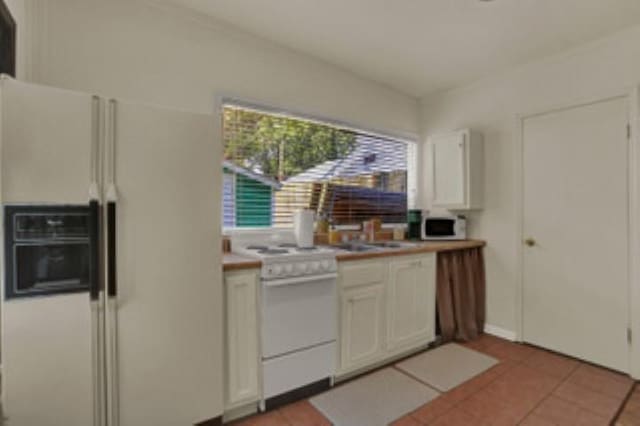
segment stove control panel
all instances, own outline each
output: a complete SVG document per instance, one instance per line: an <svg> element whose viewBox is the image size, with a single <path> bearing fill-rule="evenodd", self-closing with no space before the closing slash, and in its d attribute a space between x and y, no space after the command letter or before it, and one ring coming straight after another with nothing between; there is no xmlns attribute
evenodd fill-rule
<svg viewBox="0 0 640 426"><path fill-rule="evenodd" d="M337 263L335 259L322 259L318 260L289 261L267 264L263 265L262 277L267 279L284 278L299 276L320 275L337 271Z"/></svg>

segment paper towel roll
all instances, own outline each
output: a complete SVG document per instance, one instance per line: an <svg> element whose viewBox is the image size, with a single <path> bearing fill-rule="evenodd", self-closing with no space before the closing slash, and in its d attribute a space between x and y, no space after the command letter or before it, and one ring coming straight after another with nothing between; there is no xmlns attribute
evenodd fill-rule
<svg viewBox="0 0 640 426"><path fill-rule="evenodd" d="M296 210L294 213L294 233L297 245L304 248L314 246L314 219L315 215L313 210Z"/></svg>

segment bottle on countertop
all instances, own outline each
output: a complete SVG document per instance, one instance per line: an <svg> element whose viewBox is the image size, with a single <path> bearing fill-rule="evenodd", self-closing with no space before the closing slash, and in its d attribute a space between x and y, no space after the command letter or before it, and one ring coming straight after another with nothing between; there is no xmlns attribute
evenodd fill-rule
<svg viewBox="0 0 640 426"><path fill-rule="evenodd" d="M341 242L340 237L340 233L335 227L333 220L329 219L329 224L328 243L331 245L338 244Z"/></svg>
<svg viewBox="0 0 640 426"><path fill-rule="evenodd" d="M366 236L366 237L369 242L373 242L375 239L375 224L373 220L367 220L369 221L364 221L362 226L363 228L363 232Z"/></svg>
<svg viewBox="0 0 640 426"><path fill-rule="evenodd" d="M329 225L329 221L325 213L321 213L318 217L318 219L316 223L316 232L320 234L326 234L328 233L330 228Z"/></svg>
<svg viewBox="0 0 640 426"><path fill-rule="evenodd" d="M397 241L400 241L405 239L405 227L401 225L396 225L393 230L393 239Z"/></svg>
<svg viewBox="0 0 640 426"><path fill-rule="evenodd" d="M413 240L420 240L421 236L422 217L423 211L416 209L410 209L408 212L407 223L408 221L408 239Z"/></svg>

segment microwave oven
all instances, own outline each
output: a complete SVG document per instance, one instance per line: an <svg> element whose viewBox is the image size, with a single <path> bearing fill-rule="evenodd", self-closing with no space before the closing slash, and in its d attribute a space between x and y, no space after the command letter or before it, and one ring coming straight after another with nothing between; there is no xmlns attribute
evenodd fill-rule
<svg viewBox="0 0 640 426"><path fill-rule="evenodd" d="M422 220L421 234L422 240L464 240L467 238L466 233L466 219L464 216L452 215L425 215Z"/></svg>

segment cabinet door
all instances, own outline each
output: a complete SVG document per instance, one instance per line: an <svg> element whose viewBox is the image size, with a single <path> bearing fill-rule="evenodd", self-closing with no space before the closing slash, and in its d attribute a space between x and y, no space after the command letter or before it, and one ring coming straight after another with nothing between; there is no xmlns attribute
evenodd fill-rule
<svg viewBox="0 0 640 426"><path fill-rule="evenodd" d="M239 405L257 400L259 395L258 385L258 366L259 362L258 345L257 300L257 274L253 272L225 276L226 302L226 343L226 409Z"/></svg>
<svg viewBox="0 0 640 426"><path fill-rule="evenodd" d="M387 306L388 310L387 347L390 350L425 344L433 340L435 324L435 255L424 256L426 257L395 260L390 263L390 276L388 286Z"/></svg>
<svg viewBox="0 0 640 426"><path fill-rule="evenodd" d="M444 207L464 207L467 203L467 189L466 185L467 179L467 155L466 132L462 131L435 137L431 139L432 170L432 186L433 206Z"/></svg>
<svg viewBox="0 0 640 426"><path fill-rule="evenodd" d="M341 369L345 371L364 366L376 360L382 353L384 317L383 297L384 293L384 285L381 283L364 287L347 289L343 291L341 306L342 327L341 334Z"/></svg>

